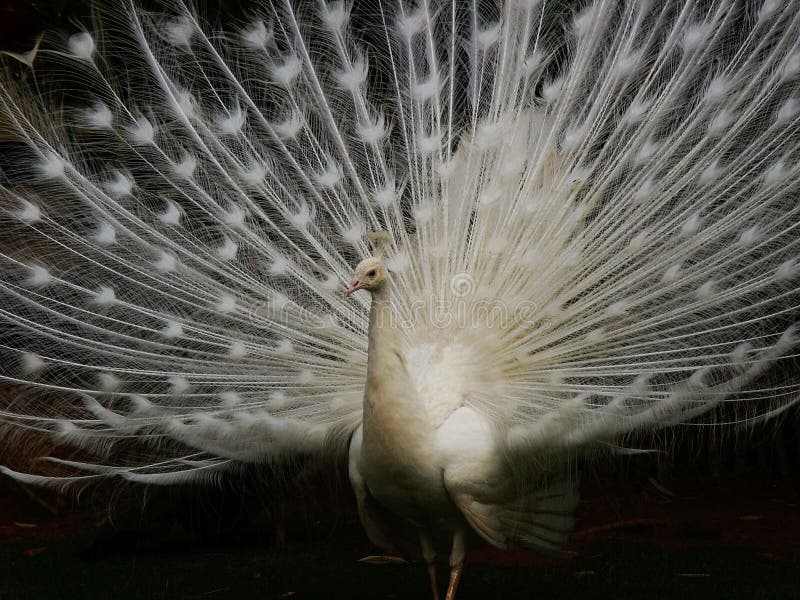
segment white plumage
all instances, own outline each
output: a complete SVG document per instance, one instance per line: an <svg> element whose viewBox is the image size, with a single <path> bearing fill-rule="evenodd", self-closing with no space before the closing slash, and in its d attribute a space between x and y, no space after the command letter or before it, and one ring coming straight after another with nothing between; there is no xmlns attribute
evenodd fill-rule
<svg viewBox="0 0 800 600"><path fill-rule="evenodd" d="M379 545L417 546L431 564L442 533L452 538L453 596L469 530L500 547L509 541L556 552L568 533L577 499L573 462L617 446L625 437L692 420L740 423L773 416L796 401L799 381L783 363L797 355L800 265L799 122L800 20L792 3L594 1L574 10L542 0L479 5L424 1L381 5L361 16L349 3L264 4L243 23L220 32L205 26L192 7L174 6L163 16L122 4L106 10L105 26L14 57L32 68L40 85L6 84L0 97L0 125L13 147L0 183L2 364L0 378L17 385L0 408L0 418L22 435L34 431L83 450L79 460L49 459L49 469L33 475L2 468L8 475L39 484L78 484L109 477L160 484L210 480L244 462L273 463L305 456L334 460L349 449L351 477L367 533ZM371 292L341 297L354 265L369 255L367 233L378 230L375 256L360 262L352 288Z"/></svg>

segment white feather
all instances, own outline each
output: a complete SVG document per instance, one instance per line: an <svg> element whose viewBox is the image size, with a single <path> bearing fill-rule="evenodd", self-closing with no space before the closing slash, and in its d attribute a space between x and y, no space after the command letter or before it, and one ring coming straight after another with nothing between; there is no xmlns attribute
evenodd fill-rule
<svg viewBox="0 0 800 600"><path fill-rule="evenodd" d="M91 61L95 50L95 43L93 38L89 33L83 32L71 35L68 41L68 45L70 52L78 58L84 60Z"/></svg>

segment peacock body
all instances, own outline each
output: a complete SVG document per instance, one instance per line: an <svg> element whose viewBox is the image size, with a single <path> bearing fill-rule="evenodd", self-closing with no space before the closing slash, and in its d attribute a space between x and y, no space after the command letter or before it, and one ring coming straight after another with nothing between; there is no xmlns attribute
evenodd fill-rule
<svg viewBox="0 0 800 600"><path fill-rule="evenodd" d="M0 181L2 378L9 383L0 414L16 439L43 435L80 450L80 460L51 457L42 472L2 471L28 483L78 485L113 476L150 485L212 480L244 463L281 463L296 457L337 458L349 453L350 475L366 531L379 545L415 544L432 566L440 531L452 536L453 597L470 531L499 547L511 542L555 553L569 532L577 495L571 463L619 446L627 437L685 422L744 423L773 416L796 402L799 382L787 364L797 355L800 264L799 139L800 19L793 3L595 1L574 9L539 0L484 4L422 2L379 5L363 15L346 3L264 3L246 22L220 32L206 25L191 6L171 5L158 15L124 3L105 10L96 28L16 58L30 66L35 84L8 84L0 96L0 124L13 143Z"/></svg>

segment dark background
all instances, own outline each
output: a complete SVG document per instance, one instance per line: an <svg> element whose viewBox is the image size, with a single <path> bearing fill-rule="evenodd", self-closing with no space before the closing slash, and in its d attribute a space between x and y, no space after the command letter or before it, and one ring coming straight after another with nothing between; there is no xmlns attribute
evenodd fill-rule
<svg viewBox="0 0 800 600"><path fill-rule="evenodd" d="M0 598L427 598L428 586L425 569L372 549L359 526L343 465L309 465L279 479L255 468L215 488L178 487L163 489L123 488L117 483L85 491L79 498L28 486L0 476ZM772 422L722 436L710 429L703 435L680 435L662 452L607 460L583 467L583 494L576 531L568 548L577 554L570 559L547 559L515 548L506 553L480 548L471 553L458 599L503 598L592 597L781 598L796 597L800 588L800 422L797 409ZM65 0L34 2L0 0L0 49L24 53L43 30L70 30L89 13L88 3ZM14 457L12 441L0 437L0 454ZM15 77L30 76L23 66L6 60ZM238 12L237 3L227 2L221 8ZM221 3L206 3L215 11Z"/></svg>
<svg viewBox="0 0 800 600"><path fill-rule="evenodd" d="M279 485L255 470L217 488L179 487L148 489L110 487L88 490L79 500L4 479L0 480L0 598L380 598L427 598L428 586L424 565L406 563L371 547L360 528L346 477L330 466L300 470ZM799 462L797 438L787 425L706 449L679 445L668 462L663 454L628 457L584 467L577 527L567 547L575 557L552 560L518 549L505 552L479 547L470 552L459 600L494 598L609 597L796 598L800 575L800 498L796 476Z"/></svg>

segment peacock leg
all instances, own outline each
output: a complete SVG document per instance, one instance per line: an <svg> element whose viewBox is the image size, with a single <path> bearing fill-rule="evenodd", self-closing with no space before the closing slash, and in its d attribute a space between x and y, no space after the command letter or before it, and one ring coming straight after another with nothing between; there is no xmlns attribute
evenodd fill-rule
<svg viewBox="0 0 800 600"><path fill-rule="evenodd" d="M448 588L446 596L446 600L455 600L456 593L463 571L466 554L466 548L467 530L462 528L455 532L453 541L453 545L450 557L450 562L451 570Z"/></svg>
<svg viewBox="0 0 800 600"><path fill-rule="evenodd" d="M430 532L426 529L420 529L419 536L422 553L427 565L433 596L433 600L439 600L439 594L436 569L436 552Z"/></svg>

